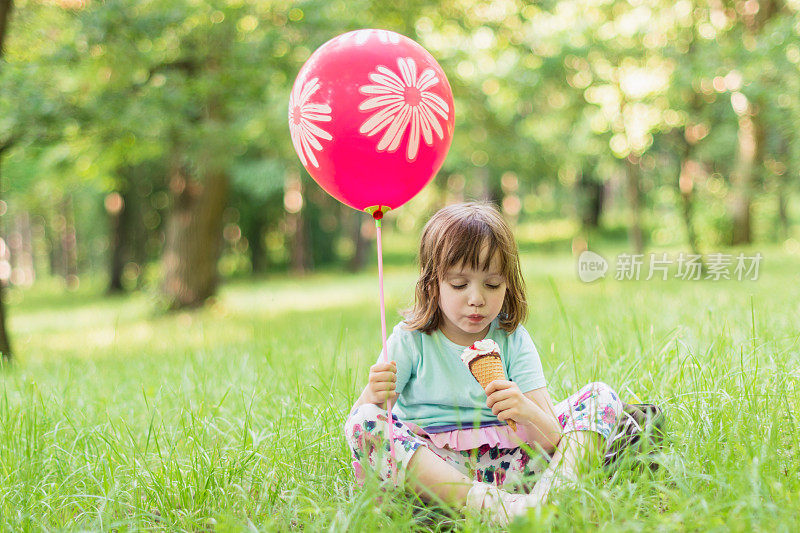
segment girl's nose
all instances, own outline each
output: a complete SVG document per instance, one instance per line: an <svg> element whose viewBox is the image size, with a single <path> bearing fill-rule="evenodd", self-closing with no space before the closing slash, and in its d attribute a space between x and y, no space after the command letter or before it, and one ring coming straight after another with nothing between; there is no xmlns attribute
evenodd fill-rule
<svg viewBox="0 0 800 533"><path fill-rule="evenodd" d="M470 292L468 302L470 306L474 306L479 307L484 304L484 300L482 295L479 289L473 288Z"/></svg>

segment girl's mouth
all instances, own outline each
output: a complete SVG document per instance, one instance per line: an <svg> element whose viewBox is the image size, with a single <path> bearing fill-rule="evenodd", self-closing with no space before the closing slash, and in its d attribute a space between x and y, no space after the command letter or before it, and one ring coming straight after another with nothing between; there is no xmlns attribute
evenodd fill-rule
<svg viewBox="0 0 800 533"><path fill-rule="evenodd" d="M467 318L472 322L479 322L483 320L485 316L481 315L469 315Z"/></svg>

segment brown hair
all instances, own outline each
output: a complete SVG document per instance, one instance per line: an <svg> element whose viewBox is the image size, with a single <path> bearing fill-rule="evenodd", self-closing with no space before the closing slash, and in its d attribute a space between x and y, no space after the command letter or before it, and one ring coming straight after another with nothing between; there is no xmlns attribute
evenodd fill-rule
<svg viewBox="0 0 800 533"><path fill-rule="evenodd" d="M522 277L517 246L510 228L494 206L487 203L472 202L447 206L434 214L423 229L419 250L420 276L416 285L414 306L405 312L406 329L422 331L429 334L442 325L442 315L439 305L439 282L451 267L467 265L474 269L488 270L495 255L499 252L501 273L506 280L506 293L499 317L499 326L510 334L527 317L527 306L524 281ZM483 247L488 247L488 253L482 265L478 265Z"/></svg>

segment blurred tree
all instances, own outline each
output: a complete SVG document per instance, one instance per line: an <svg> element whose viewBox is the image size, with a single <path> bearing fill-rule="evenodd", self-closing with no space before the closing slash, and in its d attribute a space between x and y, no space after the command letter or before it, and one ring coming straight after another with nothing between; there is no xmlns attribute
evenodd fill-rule
<svg viewBox="0 0 800 533"><path fill-rule="evenodd" d="M456 134L446 162L422 201L427 206L458 199L483 198L498 202L509 219L524 224L534 218L571 219L568 228L626 224L635 249L651 236L682 226L693 251L732 234L733 218L725 209L744 175L743 124L755 116L764 134L755 138L764 157L751 159L750 197L757 207L752 223L763 237L768 223L788 229L795 215L786 199L797 192L798 145L797 0L783 1L758 31L747 30L753 16L770 10L760 1L693 0L674 2L564 0L533 5L519 0L496 2L418 0L390 5L375 0L282 2L274 1L191 0L76 2L74 11L32 0L18 0L14 20L24 19L0 78L0 140L14 140L3 156L4 193L15 221L28 219L55 266L70 264L70 272L93 267L92 257L107 253L110 290L142 285L145 262L163 259L163 290L171 307L198 305L216 289L218 262L225 275L284 267L300 272L340 261L357 270L368 262L371 239L358 218L323 194L298 164L286 127L286 104L292 80L314 49L336 35L355 28L382 27L408 35L430 50L447 72L456 100ZM420 225L426 214L402 212L396 220L402 232Z"/></svg>
<svg viewBox="0 0 800 533"><path fill-rule="evenodd" d="M738 137L736 157L736 163L731 174L732 189L729 207L732 224L731 244L735 245L739 244L750 243L752 239L752 216L751 209L756 178L760 171L759 165L764 161L765 132L762 114L766 101L766 96L761 91L764 85L762 75L755 74L756 87L749 100L743 93L732 101L734 109L738 116ZM743 4L737 9L740 28L734 35L741 38L746 50L756 48L766 25L781 9L783 3L779 0L752 0Z"/></svg>
<svg viewBox="0 0 800 533"><path fill-rule="evenodd" d="M786 90L797 83L798 71L785 52L797 48L797 33L794 27L798 8L779 1L755 1L749 2L694 2L691 10L680 11L674 8L678 21L673 32L678 36L662 51L676 65L670 89L670 97L688 147L679 147L678 153L684 153L687 161L681 168L680 188L684 199L696 195L704 174L724 177L726 185L720 192L726 199L727 220L719 228L724 235L721 240L729 244L740 244L753 241L752 203L760 195L771 192L778 195L778 212L780 204L780 173L785 171L787 154L781 149L782 139L792 136L790 103L797 100Z"/></svg>
<svg viewBox="0 0 800 533"><path fill-rule="evenodd" d="M283 203L283 185L285 172L285 164L274 153L272 158L258 158L260 151L251 146L254 154L235 161L232 170L232 194L233 202L239 212L242 235L246 239L252 271L256 273L266 272L274 261L265 245L266 230L278 225L284 216L285 210Z"/></svg>
<svg viewBox="0 0 800 533"><path fill-rule="evenodd" d="M167 222L164 255L164 276L163 291L170 309L199 306L215 293L218 281L217 263L221 248L222 214L227 204L229 181L228 175L223 168L203 166L205 177L201 182L193 173L190 166L180 158L181 148L175 148L176 154L169 175L169 187L172 194L172 208Z"/></svg>
<svg viewBox="0 0 800 533"><path fill-rule="evenodd" d="M697 183L703 174L702 164L696 159L696 145L708 135L707 120L702 119L704 103L696 83L697 76L703 73L704 67L697 53L699 38L697 34L697 22L696 17L688 27L679 25L673 29L680 44L675 47L666 49L664 55L674 66L670 87L666 95L668 108L665 112L665 121L668 126L662 136L664 155L669 159L674 159L673 182L679 198L680 211L689 247L693 254L700 255L700 250L695 222L693 217Z"/></svg>
<svg viewBox="0 0 800 533"><path fill-rule="evenodd" d="M86 199L97 196L97 186L105 173L102 149L81 134L80 124L85 118L76 96L82 73L76 62L75 13L51 5L23 0L16 5L13 27L6 51L6 62L0 76L0 117L0 135L13 140L4 159L4 174L10 178L5 187L10 211L22 215L23 210L30 215L37 232L35 238L46 245L29 247L38 255L48 254L52 272L62 276L69 287L79 282L75 274L82 265L91 265L99 250L94 239L99 235L101 227L83 207ZM76 219L72 213L76 208L83 216Z"/></svg>
<svg viewBox="0 0 800 533"><path fill-rule="evenodd" d="M166 203L167 194L163 186L165 171L160 161L144 161L135 165L122 165L116 170L112 191L107 193L104 200L104 207L109 219L109 276L108 293L118 293L143 284L143 268L150 260L157 260L160 254L148 253L148 241L152 239L158 243L161 233L161 215L158 211L163 211Z"/></svg>
<svg viewBox="0 0 800 533"><path fill-rule="evenodd" d="M123 273L126 260L127 237L132 226L131 214L133 214L131 196L113 192L106 196L104 204L110 220L110 266L108 292L113 293L124 292Z"/></svg>
<svg viewBox="0 0 800 533"><path fill-rule="evenodd" d="M133 165L145 158L159 158L166 167L170 211L165 224L162 292L170 309L200 305L216 291L218 280L217 266L222 242L222 215L229 201L232 171L254 133L261 134L262 121L245 112L262 95L272 73L261 61L275 41L266 37L280 34L269 25L276 12L271 2L260 7L216 1L198 3L175 0L166 5L147 2L108 2L92 6L81 18L90 53L86 64L102 81L93 91L101 105L86 104L97 118L110 111L128 119L112 121L111 137L130 139L120 163Z"/></svg>

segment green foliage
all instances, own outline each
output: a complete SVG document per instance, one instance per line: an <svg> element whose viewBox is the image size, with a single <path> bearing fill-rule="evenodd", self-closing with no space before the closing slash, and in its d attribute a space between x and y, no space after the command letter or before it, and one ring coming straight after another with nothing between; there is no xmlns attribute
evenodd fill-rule
<svg viewBox="0 0 800 533"><path fill-rule="evenodd" d="M162 191L171 165L187 164L200 179L210 168L221 168L231 176L234 190L231 207L240 213L249 239L274 239L264 250L291 247L281 200L285 180L302 170L287 135L286 106L291 85L302 64L319 45L343 31L367 27L387 28L413 37L434 54L448 75L456 102L456 136L430 198L487 197L500 202L505 195L518 195L521 221L550 217L585 218L588 192L599 186L608 196L602 221L610 228L628 217L624 194L625 158L640 162L646 229L663 235L662 212L681 220L679 180L683 163L694 160L692 218L704 243L726 243L731 223L726 207L737 159L742 105L748 104L764 126L763 155L751 193L754 201L757 236L775 235L783 216L769 215L773 200L796 197L800 157L796 125L800 120L800 34L797 1L766 3L755 16L743 5L696 0L678 3L569 0L533 5L518 0L490 3L467 1L385 3L371 0L280 2L165 0L87 2L82 9L62 9L58 4L20 0L16 5L0 79L0 144L13 143L2 157L3 190L13 212L24 210L52 219L41 199L81 194L98 203L109 192L131 189L129 167L151 168L134 178ZM351 239L340 224L330 232L320 218L332 210L326 198L308 192L316 188L302 172L309 239L322 262L343 260L335 243ZM101 231L78 237L82 251L104 248ZM398 213L398 227L415 229L419 216ZM519 180L513 187L502 183L503 175ZM157 224L149 237L158 240L163 227ZM797 213L788 209L788 225L796 224ZM798 236L784 227L782 238ZM668 196L675 201L671 209L662 199ZM253 216L269 208L269 216Z"/></svg>
<svg viewBox="0 0 800 533"><path fill-rule="evenodd" d="M280 160L272 159L255 159L238 161L232 167L232 177L234 187L250 194L260 200L265 200L271 197L278 191L282 190L284 179L284 165Z"/></svg>

